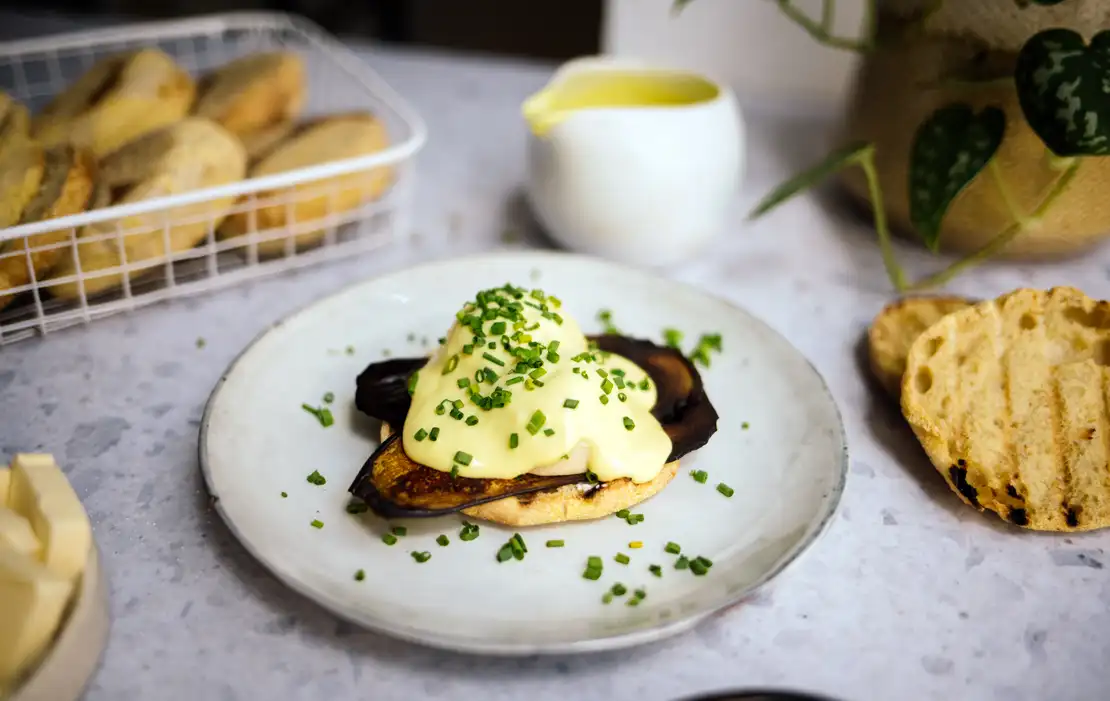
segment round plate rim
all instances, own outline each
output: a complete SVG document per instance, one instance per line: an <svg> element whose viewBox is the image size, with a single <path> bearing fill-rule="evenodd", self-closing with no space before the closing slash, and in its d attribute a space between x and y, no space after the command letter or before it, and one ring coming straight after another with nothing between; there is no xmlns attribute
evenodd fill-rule
<svg viewBox="0 0 1110 701"><path fill-rule="evenodd" d="M555 251L496 251L426 261L362 279L299 307L263 329L236 355L217 381L205 404L198 436L198 460L212 505L236 540L268 573L290 589L343 620L377 633L418 645L461 653L505 657L576 654L622 649L662 640L692 629L705 619L743 603L792 565L824 535L839 509L846 483L849 465L847 435L841 411L823 376L808 357L784 336L756 315L729 300L690 284L653 274L649 271L579 254ZM487 260L514 257L588 262L655 279L719 301L737 310L788 345L802 358L815 377L826 400L831 404L837 422L840 456L836 480L824 502L826 509L816 529L797 543L780 563L716 608L642 630L563 643L487 643L475 640L461 642L417 633L395 625L380 617L357 615L311 591L310 587L274 567L236 527L232 518L223 509L219 495L214 489L207 449L207 439L213 408L226 381L252 349L274 330L322 305L362 287L378 284L387 279L437 267L480 263Z"/></svg>

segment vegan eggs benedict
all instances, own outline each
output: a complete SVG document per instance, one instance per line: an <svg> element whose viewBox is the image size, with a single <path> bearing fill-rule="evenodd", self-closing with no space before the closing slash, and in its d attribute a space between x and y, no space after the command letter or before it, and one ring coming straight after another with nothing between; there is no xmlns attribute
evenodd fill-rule
<svg viewBox="0 0 1110 701"><path fill-rule="evenodd" d="M350 490L383 517L433 515L454 511L515 526L600 517L630 507L662 489L676 473L678 456L703 445L715 430L717 418L694 367L675 350L620 336L586 337L559 300L542 292L507 285L482 291L461 308L442 343L429 359L402 359L373 364L359 377L356 403L360 410L383 421L383 442L356 479Z"/></svg>

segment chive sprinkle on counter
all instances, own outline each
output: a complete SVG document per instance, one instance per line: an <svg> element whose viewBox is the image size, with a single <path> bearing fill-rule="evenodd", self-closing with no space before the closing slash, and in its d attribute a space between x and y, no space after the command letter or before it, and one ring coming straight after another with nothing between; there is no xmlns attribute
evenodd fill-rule
<svg viewBox="0 0 1110 701"><path fill-rule="evenodd" d="M426 551L413 551L411 555L416 563L422 563L426 562L431 559L431 553Z"/></svg>
<svg viewBox="0 0 1110 701"><path fill-rule="evenodd" d="M326 479L318 471L314 471L306 477L306 481L314 485L318 486L322 486L326 484Z"/></svg>
<svg viewBox="0 0 1110 701"><path fill-rule="evenodd" d="M718 492L726 497L731 498L734 494L734 489L724 483L719 483L716 488Z"/></svg>
<svg viewBox="0 0 1110 701"><path fill-rule="evenodd" d="M603 566L602 559L598 556L590 556L587 561L587 565L585 570L583 573L583 578L596 581L600 578L603 571Z"/></svg>
<svg viewBox="0 0 1110 701"><path fill-rule="evenodd" d="M436 539L437 544L445 548L450 543L448 536L441 534Z"/></svg>
<svg viewBox="0 0 1110 701"><path fill-rule="evenodd" d="M615 561L623 565L629 565L630 559L626 554L622 553L618 553L614 558Z"/></svg>
<svg viewBox="0 0 1110 701"><path fill-rule="evenodd" d="M381 539L381 541L387 545L391 546L397 543L397 537L390 533L384 533Z"/></svg>
<svg viewBox="0 0 1110 701"><path fill-rule="evenodd" d="M314 528L318 529L322 529L324 525L323 521L317 520L313 520L310 525Z"/></svg>
<svg viewBox="0 0 1110 701"><path fill-rule="evenodd" d="M468 542L476 539L479 535L479 526L463 520L463 524L459 534L460 541Z"/></svg>
<svg viewBox="0 0 1110 701"><path fill-rule="evenodd" d="M354 577L355 581L361 582L365 580L365 574L364 570L360 569L356 571Z"/></svg>
<svg viewBox="0 0 1110 701"><path fill-rule="evenodd" d="M565 546L565 541L560 539L556 540L549 540L545 543L547 548L561 548Z"/></svg>

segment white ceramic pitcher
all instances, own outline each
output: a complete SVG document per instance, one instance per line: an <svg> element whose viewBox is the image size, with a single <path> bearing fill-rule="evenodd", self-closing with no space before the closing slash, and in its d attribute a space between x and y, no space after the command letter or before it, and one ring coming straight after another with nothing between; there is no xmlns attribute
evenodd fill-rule
<svg viewBox="0 0 1110 701"><path fill-rule="evenodd" d="M568 248L636 265L664 266L684 261L702 250L719 234L739 191L744 159L744 128L741 113L730 89L695 73L604 57L589 57L569 62L556 72L547 86L524 102L523 114L530 127L527 193L537 218L554 240Z"/></svg>

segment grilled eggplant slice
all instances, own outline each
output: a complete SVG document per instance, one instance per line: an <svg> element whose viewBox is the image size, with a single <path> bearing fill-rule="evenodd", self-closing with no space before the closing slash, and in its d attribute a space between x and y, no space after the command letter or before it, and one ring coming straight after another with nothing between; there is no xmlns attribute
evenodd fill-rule
<svg viewBox="0 0 1110 701"><path fill-rule="evenodd" d="M352 493L364 500L375 513L386 518L436 516L506 497L549 489L586 480L584 475L545 477L525 474L516 479L479 479L459 477L415 463L404 451L400 432L394 432L368 460L351 489Z"/></svg>
<svg viewBox="0 0 1110 701"><path fill-rule="evenodd" d="M552 477L544 477L526 474L511 480L462 478L416 463L404 451L400 432L411 403L408 387L409 377L426 363L426 358L407 358L375 363L366 368L357 379L356 406L361 412L391 425L396 432L369 457L348 491L364 501L379 515L387 518L437 516L496 500L587 481L586 474ZM671 462L705 445L716 430L718 416L707 396L697 369L677 350L657 345L649 341L614 335L591 337L600 350L625 357L643 369L656 385L657 401L652 411L672 441Z"/></svg>

